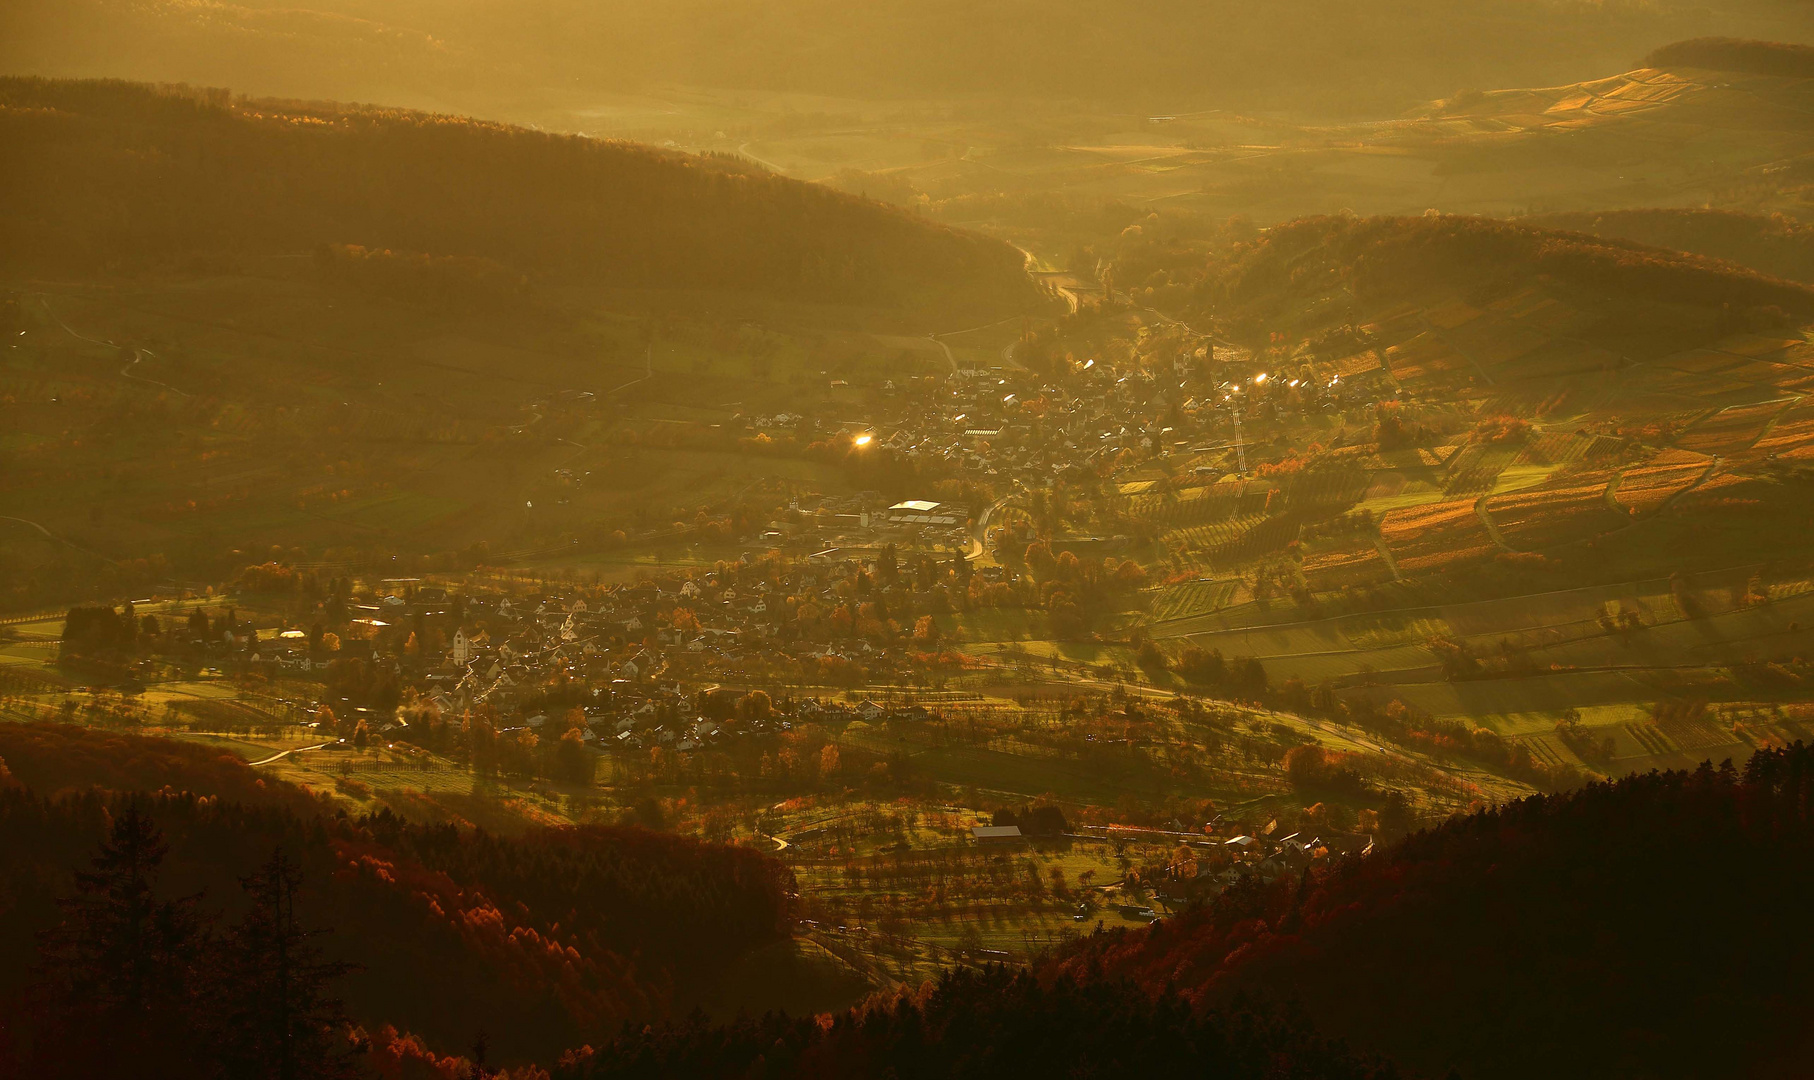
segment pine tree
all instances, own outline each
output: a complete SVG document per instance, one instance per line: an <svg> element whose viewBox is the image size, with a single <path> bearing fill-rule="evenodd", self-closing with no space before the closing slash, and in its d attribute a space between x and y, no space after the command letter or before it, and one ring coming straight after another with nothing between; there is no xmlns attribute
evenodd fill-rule
<svg viewBox="0 0 1814 1080"><path fill-rule="evenodd" d="M349 1023L341 1002L333 995L333 983L352 968L348 964L325 960L314 940L322 931L305 929L296 915L296 898L302 884L301 870L280 847L261 868L241 881L253 906L226 936L221 953L220 975L215 990L220 1000L218 1037L228 1077L238 1080L318 1080L351 1074L344 1033Z"/></svg>
<svg viewBox="0 0 1814 1080"><path fill-rule="evenodd" d="M202 1074L180 1048L193 1045L201 1028L198 990L205 932L195 910L195 896L163 901L154 886L168 847L141 802L131 802L115 818L90 871L75 873L76 894L62 902L64 921L43 937L40 995L44 1037L36 1048L43 1075L152 1077Z"/></svg>

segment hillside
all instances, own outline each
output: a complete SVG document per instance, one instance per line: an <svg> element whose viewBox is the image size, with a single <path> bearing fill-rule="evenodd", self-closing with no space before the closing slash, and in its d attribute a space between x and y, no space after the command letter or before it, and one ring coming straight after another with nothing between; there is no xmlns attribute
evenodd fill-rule
<svg viewBox="0 0 1814 1080"><path fill-rule="evenodd" d="M1522 220L1526 224L1636 242L1656 247L1674 249L1740 264L1768 275L1805 283L1814 283L1814 228L1783 214L1764 215L1708 209L1670 209L1660 208L1540 214Z"/></svg>
<svg viewBox="0 0 1814 1080"><path fill-rule="evenodd" d="M1729 38L1699 38L1669 44L1653 51L1642 62L1647 68L1685 67L1802 79L1814 77L1814 46L1775 41L1745 40Z"/></svg>
<svg viewBox="0 0 1814 1080"><path fill-rule="evenodd" d="M1182 669L1192 649L1258 659L1270 676L1317 688L1330 715L1368 717L1395 704L1498 737L1547 764L1607 773L1689 765L1707 756L1744 759L1755 747L1809 737L1808 715L1798 704L1810 634L1808 468L1814 456L1808 288L1722 260L1513 222L1450 216L1364 219L1345 216L1296 220L1199 260L1197 284L1165 283L1156 251L1115 279L1156 281L1135 302L1176 304L1180 317L1151 348L1158 358L1190 341L1183 324L1225 335L1204 382L1217 388L1204 410L1215 435L1244 437L1247 480L1224 479L1178 507L1133 503L1180 570L1226 574L1230 565L1272 567L1297 601L1238 612L1158 607L1147 629ZM1241 461L1206 437L1190 469L1241 469ZM1213 499L1265 490L1265 513L1239 519Z"/></svg>
<svg viewBox="0 0 1814 1080"><path fill-rule="evenodd" d="M751 291L831 303L936 305L955 297L979 311L1030 299L1018 252L999 242L925 223L899 210L769 175L731 159L699 158L446 116L324 104L232 100L225 92L166 90L127 83L0 79L0 149L8 163L0 182L9 211L0 227L0 246L12 271L132 272L309 254L325 244L488 261L542 283ZM494 291L511 288L510 275L487 274L483 263L475 275Z"/></svg>
<svg viewBox="0 0 1814 1080"><path fill-rule="evenodd" d="M1218 266L1207 291L1224 315L1236 320L1278 318L1342 290L1365 306L1381 306L1441 290L1476 290L1486 296L1507 295L1538 281L1578 294L1587 304L1644 301L1731 312L1775 308L1783 319L1814 316L1814 290L1719 260L1627 241L1470 217L1432 215L1414 218L1356 218L1349 216L1306 218L1271 230L1264 239L1240 249Z"/></svg>
<svg viewBox="0 0 1814 1080"><path fill-rule="evenodd" d="M1047 973L1099 973L1178 989L1207 1007L1246 995L1302 1002L1313 1020L1364 1049L1395 1055L1405 1067L1433 1076L1454 1067L1463 1077L1790 1076L1805 1070L1814 998L1801 974L1814 959L1805 935L1794 933L1814 863L1814 751L1798 745L1756 755L1741 775L1728 766L1634 777L1561 796L1537 797L1449 822L1370 858L1263 888L1233 889L1211 906L1153 928L1091 939Z"/></svg>
<svg viewBox="0 0 1814 1080"><path fill-rule="evenodd" d="M373 1031L387 1023L414 1032L444 1052L464 1050L482 1030L500 1058L551 1060L564 1050L613 1032L623 1021L680 1015L712 990L714 980L750 952L788 937L791 874L755 852L631 829L599 828L534 832L513 840L447 827L410 826L385 814L358 820L330 817L289 785L257 778L239 761L154 739L95 733L54 725L5 725L0 730L19 767L0 781L0 877L7 916L0 928L0 1016L14 1010L29 979L37 932L56 923L56 903L128 800L140 800L171 845L159 892L170 897L202 893L205 907L234 915L239 880L281 845L303 870L305 920L329 928L329 955L361 965L342 987L353 1017ZM43 779L68 788L80 776L121 789L55 796L32 790L22 781Z"/></svg>
<svg viewBox="0 0 1814 1080"><path fill-rule="evenodd" d="M1814 952L1791 928L1814 881L1814 751L1801 744L1759 752L1741 772L1727 765L1637 776L1460 816L1370 855L1234 885L1215 900L1148 927L1085 935L1023 975L998 968L947 973L931 985L823 1019L781 1016L634 1025L561 1054L548 1049L598 1027L620 1001L587 945L607 914L643 932L657 916L605 903L615 895L534 840L512 855L460 842L450 830L407 830L386 819L332 823L170 794L143 802L171 844L158 894L208 889L204 903L232 894L227 871L282 841L309 874L309 920L337 919L331 947L368 965L345 986L356 1018L409 1018L439 1046L482 1027L494 1055L538 1055L560 1080L748 1075L778 1080L816 1076L982 1077L1025 1072L1093 1077L1123 1074L1127 1064L1237 1078L1457 1076L1793 1076L1806 1059L1813 998L1802 976ZM77 852L89 850L124 802L43 798L15 786L0 792L0 822L14 841L0 852L14 914L0 934L9 992ZM601 854L589 860L665 880L698 845L577 834ZM606 913L566 913L559 930L530 925L548 911L516 874L522 868ZM415 1061L424 1051L381 1033L378 1075ZM465 900L461 916L443 922L440 905ZM30 1034L0 1052L31 1051ZM702 911L679 912L698 931Z"/></svg>
<svg viewBox="0 0 1814 1080"><path fill-rule="evenodd" d="M0 759L6 780L49 797L92 792L156 791L169 787L201 797L286 809L307 817L324 809L309 793L286 783L268 783L238 757L201 744L63 724L0 723Z"/></svg>

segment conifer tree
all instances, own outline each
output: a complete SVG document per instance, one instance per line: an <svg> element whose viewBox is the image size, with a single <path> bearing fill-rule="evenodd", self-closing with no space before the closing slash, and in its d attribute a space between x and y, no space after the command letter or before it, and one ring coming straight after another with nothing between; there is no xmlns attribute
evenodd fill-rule
<svg viewBox="0 0 1814 1080"><path fill-rule="evenodd" d="M251 910L225 935L217 989L219 1041L228 1076L234 1080L322 1080L351 1073L345 1034L349 1022L332 984L351 969L350 965L325 959L314 940L322 931L305 929L296 913L296 900L302 884L301 870L281 847L258 870L240 882L252 901Z"/></svg>
<svg viewBox="0 0 1814 1080"><path fill-rule="evenodd" d="M198 991L205 930L195 911L195 897L161 900L154 887L168 847L141 802L131 802L115 818L90 871L75 872L76 895L62 901L63 922L44 936L39 1006L44 1014L46 1038L37 1048L43 1075L159 1077L200 1074L179 1048L193 1044L199 1031Z"/></svg>

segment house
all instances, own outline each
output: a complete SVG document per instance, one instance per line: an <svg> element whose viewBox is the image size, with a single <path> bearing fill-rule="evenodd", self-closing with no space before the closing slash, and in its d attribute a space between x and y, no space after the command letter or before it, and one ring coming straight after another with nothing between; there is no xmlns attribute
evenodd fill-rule
<svg viewBox="0 0 1814 1080"><path fill-rule="evenodd" d="M864 700L855 708L858 718L871 723L881 720L886 715L886 710L872 701Z"/></svg>

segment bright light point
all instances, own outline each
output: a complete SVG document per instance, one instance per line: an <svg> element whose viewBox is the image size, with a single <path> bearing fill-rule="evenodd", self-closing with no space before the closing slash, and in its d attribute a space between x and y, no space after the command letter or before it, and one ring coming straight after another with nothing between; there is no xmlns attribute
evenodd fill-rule
<svg viewBox="0 0 1814 1080"><path fill-rule="evenodd" d="M1264 383L1267 378L1267 373L1261 373L1256 375L1253 381L1256 385Z"/></svg>
<svg viewBox="0 0 1814 1080"><path fill-rule="evenodd" d="M854 444L859 447L867 445L873 440L873 436L869 434L857 435L854 440Z"/></svg>
<svg viewBox="0 0 1814 1080"><path fill-rule="evenodd" d="M1293 379L1287 385L1294 388L1299 385L1299 380Z"/></svg>

